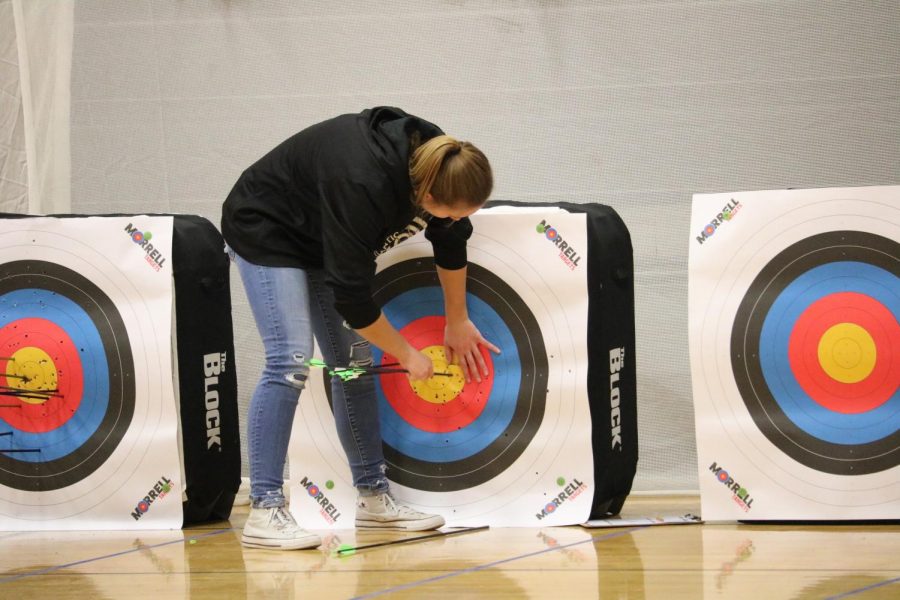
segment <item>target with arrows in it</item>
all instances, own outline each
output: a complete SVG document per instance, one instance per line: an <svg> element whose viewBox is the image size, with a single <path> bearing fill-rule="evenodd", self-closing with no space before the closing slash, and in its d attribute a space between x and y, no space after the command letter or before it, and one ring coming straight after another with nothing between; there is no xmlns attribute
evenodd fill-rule
<svg viewBox="0 0 900 600"><path fill-rule="evenodd" d="M383 378L378 389L382 428L386 457L393 480L407 487L429 491L459 491L485 483L514 463L531 442L543 419L546 404L548 360L543 339L536 320L520 297L496 275L475 263L470 263L467 283L469 316L487 340L506 350L497 356L482 348L482 354L489 368L488 378L466 384L458 367L453 368L454 378L433 378L426 383L410 384L406 378L398 375ZM432 357L437 367L447 365L443 347L444 318L435 315L435 307L442 306L442 293L432 260L412 259L391 266L379 273L376 283L376 297L388 318L413 345ZM375 351L376 364L383 359L381 352Z"/></svg>
<svg viewBox="0 0 900 600"><path fill-rule="evenodd" d="M135 399L134 367L129 340L120 314L107 295L91 282L71 269L46 261L23 260L4 264L0 269L0 364L0 381L4 381L0 395L5 398L0 415L11 428L10 440L16 444L0 451L0 477L4 485L28 491L43 491L63 488L89 476L112 454L131 424Z"/></svg>
<svg viewBox="0 0 900 600"><path fill-rule="evenodd" d="M900 187L767 192L695 196L694 222L721 206L731 207L734 214L716 225L715 236L697 237L691 252L691 327L701 488L705 499L704 517L777 518L897 518L900 514L900 264ZM752 508L723 494L729 479L748 494L754 490Z"/></svg>
<svg viewBox="0 0 900 600"><path fill-rule="evenodd" d="M0 219L0 400L0 523L7 529L127 529L136 526L131 511L161 477L178 482L180 469L171 363L171 273L153 268L130 232L132 217L95 217L73 218L34 217ZM170 252L172 219L164 217L142 217L142 240L154 229L157 252ZM180 504L173 502L143 520L161 528L181 526Z"/></svg>
<svg viewBox="0 0 900 600"><path fill-rule="evenodd" d="M482 211L472 217L475 232L468 245L467 302L469 317L485 338L502 349L499 355L482 348L482 355L489 367L489 377L466 383L458 366L447 364L443 346L444 336L443 296L428 243L420 233L380 258L372 293L389 321L418 349L431 358L441 376L412 384L403 373L379 375L376 387L384 452L392 488L404 501L428 511L439 512L453 525L533 524L535 517L575 479L589 488L593 479L590 415L586 390L587 283L585 269L574 269L560 258L559 250L536 229L548 217L575 247L587 248L586 217L554 208L503 214ZM289 453L293 482L313 481L330 504L338 506L338 512L352 515L356 495L334 427L328 382L314 369L299 406ZM591 494L583 494L548 518L548 524L584 520L590 510ZM292 511L304 526L341 528L346 524L322 521L319 504L310 501L292 503ZM375 366L394 364L397 359L374 349ZM310 488L297 487L297 496L305 500Z"/></svg>

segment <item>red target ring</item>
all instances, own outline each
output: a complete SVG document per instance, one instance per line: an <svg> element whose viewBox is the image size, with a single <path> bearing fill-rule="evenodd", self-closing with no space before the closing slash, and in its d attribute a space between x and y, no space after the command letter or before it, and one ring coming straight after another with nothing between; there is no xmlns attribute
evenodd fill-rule
<svg viewBox="0 0 900 600"><path fill-rule="evenodd" d="M872 410L887 402L900 385L900 372L895 365L897 358L892 351L892 340L900 339L900 327L889 310L881 303L869 296L855 292L834 293L813 303L797 320L790 337L788 354L792 370L800 386L814 401L826 408L844 414L854 414ZM864 370L862 379L853 382L841 381L822 364L819 345L831 328L849 323L864 334L866 350L876 355L873 368Z"/></svg>
<svg viewBox="0 0 900 600"><path fill-rule="evenodd" d="M42 433L54 430L67 423L79 408L83 395L83 375L81 361L78 350L63 328L48 320L39 318L22 318L0 328L0 353L9 360L0 361L0 385L18 389L24 393L33 392L30 396L10 397L6 401L18 403L17 409L4 411L4 420L11 426L22 431L33 433Z"/></svg>
<svg viewBox="0 0 900 600"><path fill-rule="evenodd" d="M417 393L405 374L388 375L381 377L381 386L386 399L399 416L416 428L433 433L444 433L461 429L468 426L480 416L488 401L493 384L493 366L490 354L485 348L481 348L482 356L488 366L489 375L479 382L475 380L465 384L449 401L437 392L433 396ZM399 331L417 350L442 345L444 338L445 318L441 316L428 316L411 321ZM383 364L396 362L396 358L386 354L382 359ZM436 376L429 381L439 386L444 383L442 376Z"/></svg>

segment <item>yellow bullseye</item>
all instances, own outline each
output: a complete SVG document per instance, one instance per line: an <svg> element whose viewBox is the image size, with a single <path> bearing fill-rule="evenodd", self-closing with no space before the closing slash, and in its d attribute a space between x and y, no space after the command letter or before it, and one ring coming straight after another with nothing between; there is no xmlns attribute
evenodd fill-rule
<svg viewBox="0 0 900 600"><path fill-rule="evenodd" d="M448 365L443 346L436 345L424 348L420 351L431 359L436 373L450 373L450 376L434 376L426 380L410 382L411 387L418 397L428 402L442 404L452 401L462 390L465 384L465 379L460 367L456 365Z"/></svg>
<svg viewBox="0 0 900 600"><path fill-rule="evenodd" d="M17 376L9 380L15 382L14 387L24 390L37 391L56 390L58 383L58 374L54 362L48 354L39 348L33 347L25 347L15 352L12 356L13 360L7 361L6 375ZM19 397L22 402L33 404L43 404L46 399Z"/></svg>
<svg viewBox="0 0 900 600"><path fill-rule="evenodd" d="M877 356L877 349L874 341L870 334L863 328L853 323L839 323L829 328L822 336L818 345L818 359L825 373L835 380L844 383L851 384L860 382L870 375L875 367Z"/></svg>

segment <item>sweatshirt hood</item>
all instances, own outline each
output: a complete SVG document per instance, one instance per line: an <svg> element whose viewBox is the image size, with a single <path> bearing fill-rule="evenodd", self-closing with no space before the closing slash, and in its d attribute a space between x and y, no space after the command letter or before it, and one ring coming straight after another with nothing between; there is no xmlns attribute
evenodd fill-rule
<svg viewBox="0 0 900 600"><path fill-rule="evenodd" d="M409 162L411 155L411 145L417 137L419 144L444 133L436 125L407 113L401 109L393 107L376 107L362 111L359 115L359 125L368 143L369 151L391 176L396 183L410 188L409 175Z"/></svg>

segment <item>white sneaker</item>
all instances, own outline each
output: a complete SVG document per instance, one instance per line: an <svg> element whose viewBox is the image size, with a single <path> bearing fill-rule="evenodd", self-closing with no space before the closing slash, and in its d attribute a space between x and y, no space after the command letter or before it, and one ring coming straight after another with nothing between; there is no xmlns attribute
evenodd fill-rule
<svg viewBox="0 0 900 600"><path fill-rule="evenodd" d="M320 537L301 528L287 509L282 506L272 508L251 508L249 515L244 527L241 540L243 545L249 547L289 550L319 547L322 541Z"/></svg>
<svg viewBox="0 0 900 600"><path fill-rule="evenodd" d="M436 529L446 524L444 518L438 515L419 512L410 507L397 503L389 493L372 496L358 496L355 525L360 528L374 528L397 529L412 531L418 531Z"/></svg>

